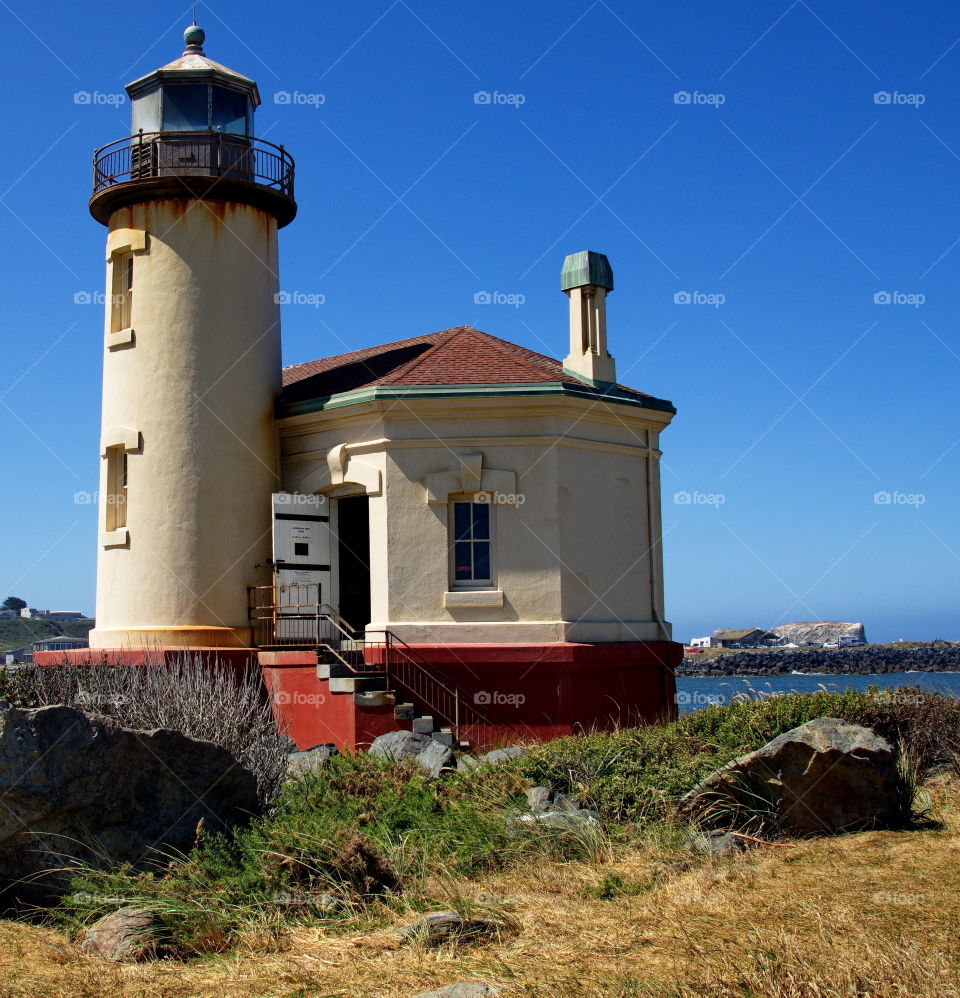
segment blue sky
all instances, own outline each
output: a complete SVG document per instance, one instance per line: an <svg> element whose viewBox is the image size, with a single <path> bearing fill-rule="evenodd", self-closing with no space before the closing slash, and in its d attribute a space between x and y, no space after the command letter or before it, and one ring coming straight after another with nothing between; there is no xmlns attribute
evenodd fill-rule
<svg viewBox="0 0 960 998"><path fill-rule="evenodd" d="M960 439L960 291L960 11L954 5L828 2L647 4L561 0L548 4L438 2L288 3L279 9L239 0L197 6L209 57L257 78L263 98L256 133L288 147L297 160L298 219L280 234L282 287L325 302L282 309L285 364L464 323L557 357L567 352L566 302L557 281L564 254L589 248L609 255L618 285L609 300L609 338L621 381L674 401L680 412L662 439L667 610L680 640L720 627L816 619L863 620L870 639L960 637L958 622ZM74 495L96 490L102 327L101 305L104 229L87 215L91 150L129 132L123 84L180 55L189 6L101 2L94 17L83 5L1 0L4 158L0 173L0 259L5 280L0 418L6 455L0 586L42 607L93 610L96 512ZM522 305L474 303L483 290L524 297Z"/></svg>

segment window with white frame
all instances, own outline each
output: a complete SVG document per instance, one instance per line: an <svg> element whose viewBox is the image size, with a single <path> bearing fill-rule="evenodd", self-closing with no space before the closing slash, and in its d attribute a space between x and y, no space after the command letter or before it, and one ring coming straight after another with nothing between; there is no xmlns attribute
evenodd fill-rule
<svg viewBox="0 0 960 998"><path fill-rule="evenodd" d="M455 587L490 586L493 580L493 562L490 502L476 501L478 497L454 498L450 504L451 543L452 557L452 582Z"/></svg>

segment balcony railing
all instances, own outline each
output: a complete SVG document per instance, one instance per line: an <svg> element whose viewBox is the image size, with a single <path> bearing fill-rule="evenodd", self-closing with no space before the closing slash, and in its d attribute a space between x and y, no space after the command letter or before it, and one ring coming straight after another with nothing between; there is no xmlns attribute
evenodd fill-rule
<svg viewBox="0 0 960 998"><path fill-rule="evenodd" d="M219 132L141 132L99 148L94 155L93 195L115 184L158 177L199 176L224 177L264 185L292 198L294 194L294 160L284 148L257 138Z"/></svg>

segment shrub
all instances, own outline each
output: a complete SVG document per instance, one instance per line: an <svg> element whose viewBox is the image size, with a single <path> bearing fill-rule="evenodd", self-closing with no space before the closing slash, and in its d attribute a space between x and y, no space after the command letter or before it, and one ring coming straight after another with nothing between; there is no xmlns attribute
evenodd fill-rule
<svg viewBox="0 0 960 998"><path fill-rule="evenodd" d="M289 739L279 731L258 670L239 672L219 662L212 663L194 655L186 654L174 661L163 665L25 666L3 672L0 695L17 706L31 708L62 704L107 718L124 727L147 730L165 728L224 747L255 775L262 804L267 804L276 796L285 774Z"/></svg>

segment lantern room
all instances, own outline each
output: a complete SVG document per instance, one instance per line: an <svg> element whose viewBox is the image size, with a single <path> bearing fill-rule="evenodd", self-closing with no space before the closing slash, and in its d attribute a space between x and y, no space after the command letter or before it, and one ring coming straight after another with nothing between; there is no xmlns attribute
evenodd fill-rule
<svg viewBox="0 0 960 998"><path fill-rule="evenodd" d="M131 83L126 88L132 104L132 132L214 132L249 137L253 135L253 114L260 101L256 82L207 58L201 48L206 35L200 26L192 25L184 31L185 49L180 58Z"/></svg>

